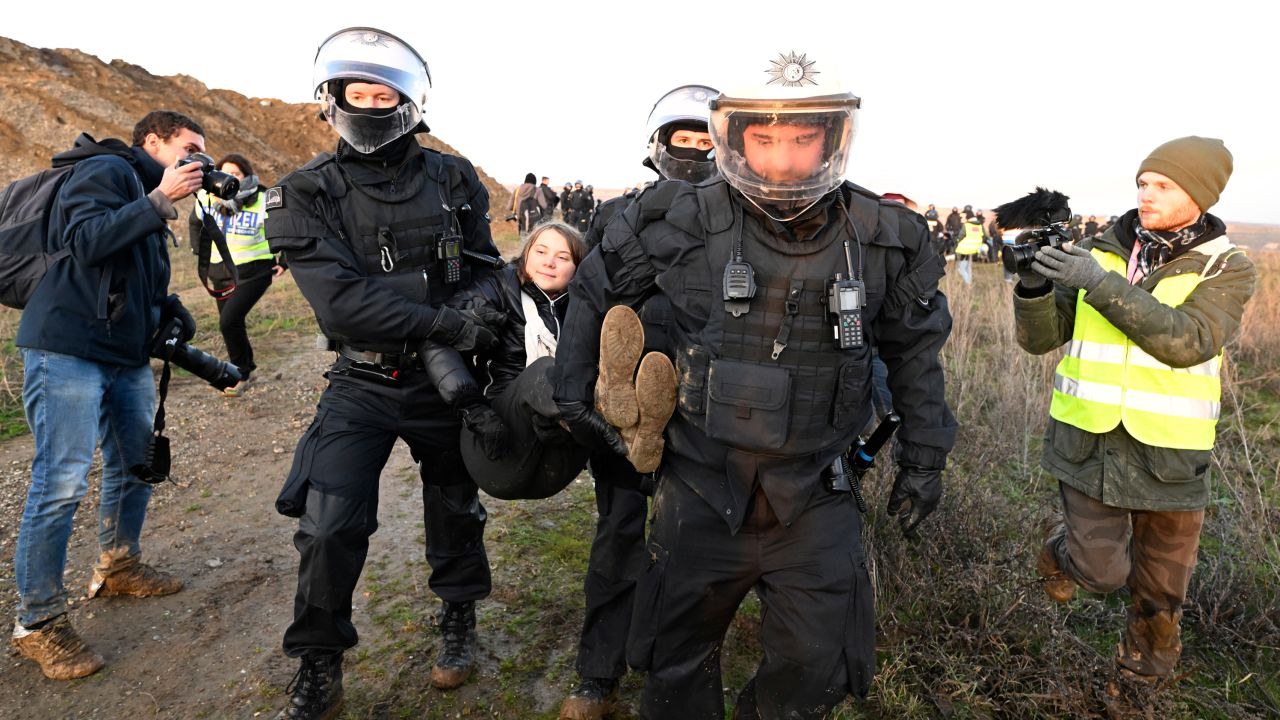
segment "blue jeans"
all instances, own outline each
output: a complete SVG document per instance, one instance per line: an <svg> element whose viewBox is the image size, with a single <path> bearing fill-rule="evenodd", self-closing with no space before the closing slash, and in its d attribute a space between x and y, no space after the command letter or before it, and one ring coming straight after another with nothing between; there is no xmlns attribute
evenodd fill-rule
<svg viewBox="0 0 1280 720"><path fill-rule="evenodd" d="M88 475L96 446L101 442L103 468L98 518L98 542L101 551L128 547L130 556L140 554L139 539L152 486L131 475L128 468L142 461L155 416L155 385L150 365L130 367L100 363L68 355L23 348L24 369L23 402L35 445L31 482L22 518L15 556L16 576L20 599L17 621L26 627L55 617L67 611L63 575L75 511L88 489Z"/></svg>
<svg viewBox="0 0 1280 720"><path fill-rule="evenodd" d="M956 255L956 267L961 277L966 285L972 284L972 255Z"/></svg>

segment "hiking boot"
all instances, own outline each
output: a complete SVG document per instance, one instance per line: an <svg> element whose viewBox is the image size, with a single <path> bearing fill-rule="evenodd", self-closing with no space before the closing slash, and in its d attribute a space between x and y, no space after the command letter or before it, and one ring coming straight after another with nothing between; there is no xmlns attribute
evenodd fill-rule
<svg viewBox="0 0 1280 720"><path fill-rule="evenodd" d="M88 648L72 627L65 612L36 629L29 629L15 623L12 639L12 643L20 655L39 664L45 677L54 680L68 680L92 675L104 666L103 658Z"/></svg>
<svg viewBox="0 0 1280 720"><path fill-rule="evenodd" d="M610 715L615 711L618 698L618 680L614 678L603 678L585 677L563 702L559 715L559 720L598 720Z"/></svg>
<svg viewBox="0 0 1280 720"><path fill-rule="evenodd" d="M431 671L430 681L432 686L444 690L453 689L463 684L471 675L475 663L476 625L474 601L455 603L445 601L440 615L439 624L443 640L443 645Z"/></svg>
<svg viewBox="0 0 1280 720"><path fill-rule="evenodd" d="M1123 676L1140 682L1153 683L1172 677L1181 653L1180 629L1181 611L1158 611L1150 613L1141 612L1136 603L1129 608L1127 626L1117 647L1116 662Z"/></svg>
<svg viewBox="0 0 1280 720"><path fill-rule="evenodd" d="M310 654L302 656L299 669L286 688L286 693L290 695L290 704L276 716L276 720L332 720L338 716L343 704L342 669L342 652L328 654Z"/></svg>
<svg viewBox="0 0 1280 720"><path fill-rule="evenodd" d="M1060 522L1056 522L1051 525L1038 557L1036 565L1038 574L1043 578L1043 587L1045 592L1051 600L1060 603L1067 603L1073 598L1076 587L1076 583L1072 580L1061 570L1057 560L1056 547L1065 538L1066 532L1065 526Z"/></svg>
<svg viewBox="0 0 1280 720"><path fill-rule="evenodd" d="M621 431L628 450L628 458L638 472L647 473L655 471L660 463L664 447L663 432L676 407L677 391L677 381L675 369L670 360L662 353L650 352L641 360L635 384L635 395L638 407L638 423Z"/></svg>
<svg viewBox="0 0 1280 720"><path fill-rule="evenodd" d="M139 556L129 556L126 547L102 553L93 573L88 592L88 597L126 596L145 597L170 595L183 589L183 581L172 574L160 571L140 561Z"/></svg>
<svg viewBox="0 0 1280 720"><path fill-rule="evenodd" d="M627 306L615 306L608 311L601 326L599 372L595 389L596 407L607 422L618 428L626 428L636 424L638 417L637 399L633 376L643 351L644 333L642 324L635 312Z"/></svg>

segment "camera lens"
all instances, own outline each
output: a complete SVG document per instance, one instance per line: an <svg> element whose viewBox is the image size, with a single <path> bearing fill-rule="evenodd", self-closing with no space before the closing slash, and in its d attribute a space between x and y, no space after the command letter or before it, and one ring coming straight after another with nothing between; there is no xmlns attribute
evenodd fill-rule
<svg viewBox="0 0 1280 720"><path fill-rule="evenodd" d="M241 377L237 367L227 362L221 360L185 343L177 343L172 356L172 362L187 371L204 380L218 390L223 390L234 385L240 381Z"/></svg>
<svg viewBox="0 0 1280 720"><path fill-rule="evenodd" d="M1002 263L1006 271L1013 273L1028 270L1031 266L1035 255L1040 246L1037 242L1028 244L1004 246L1001 250Z"/></svg>

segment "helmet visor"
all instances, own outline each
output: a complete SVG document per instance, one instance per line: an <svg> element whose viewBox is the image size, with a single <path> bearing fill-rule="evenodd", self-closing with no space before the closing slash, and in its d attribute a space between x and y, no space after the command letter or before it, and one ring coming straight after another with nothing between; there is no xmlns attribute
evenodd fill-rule
<svg viewBox="0 0 1280 720"><path fill-rule="evenodd" d="M763 202L784 207L813 203L839 184L845 172L849 148L856 133L857 99L850 94L797 101L719 99L714 105L709 126L718 168L729 183L744 194Z"/></svg>
<svg viewBox="0 0 1280 720"><path fill-rule="evenodd" d="M384 113L350 112L339 107L335 98L330 97L325 113L334 128L344 140L358 152L364 154L370 154L400 137L415 130L421 121L421 116L415 104L408 102L403 102L395 108Z"/></svg>
<svg viewBox="0 0 1280 720"><path fill-rule="evenodd" d="M692 153L692 155L701 155L706 159L698 159L694 157L685 158L677 157L671 153L665 143L655 139L651 146L650 159L658 172L664 179L679 180L695 184L714 176L716 169L715 161L706 155L713 155L714 151L703 153Z"/></svg>

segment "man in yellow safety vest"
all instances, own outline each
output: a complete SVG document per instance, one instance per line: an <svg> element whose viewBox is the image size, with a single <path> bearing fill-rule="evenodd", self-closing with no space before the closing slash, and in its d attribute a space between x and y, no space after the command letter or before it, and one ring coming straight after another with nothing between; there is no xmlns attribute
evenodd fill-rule
<svg viewBox="0 0 1280 720"><path fill-rule="evenodd" d="M1170 677L1181 653L1179 625L1209 493L1207 472L1220 405L1220 371L1224 346L1237 330L1257 277L1254 265L1227 237L1224 222L1206 211L1216 203L1232 171L1232 156L1220 140L1193 136L1176 139L1157 147L1140 165L1136 176L1138 205L1098 238L1040 250L1016 287L1014 301L1019 345L1032 354L1045 354L1067 343L1067 350L1056 370L1042 466L1059 481L1064 520L1049 531L1036 565L1052 600L1069 602L1077 585L1090 592L1107 593L1127 585L1132 598L1116 661L1122 674L1146 681Z"/></svg>

